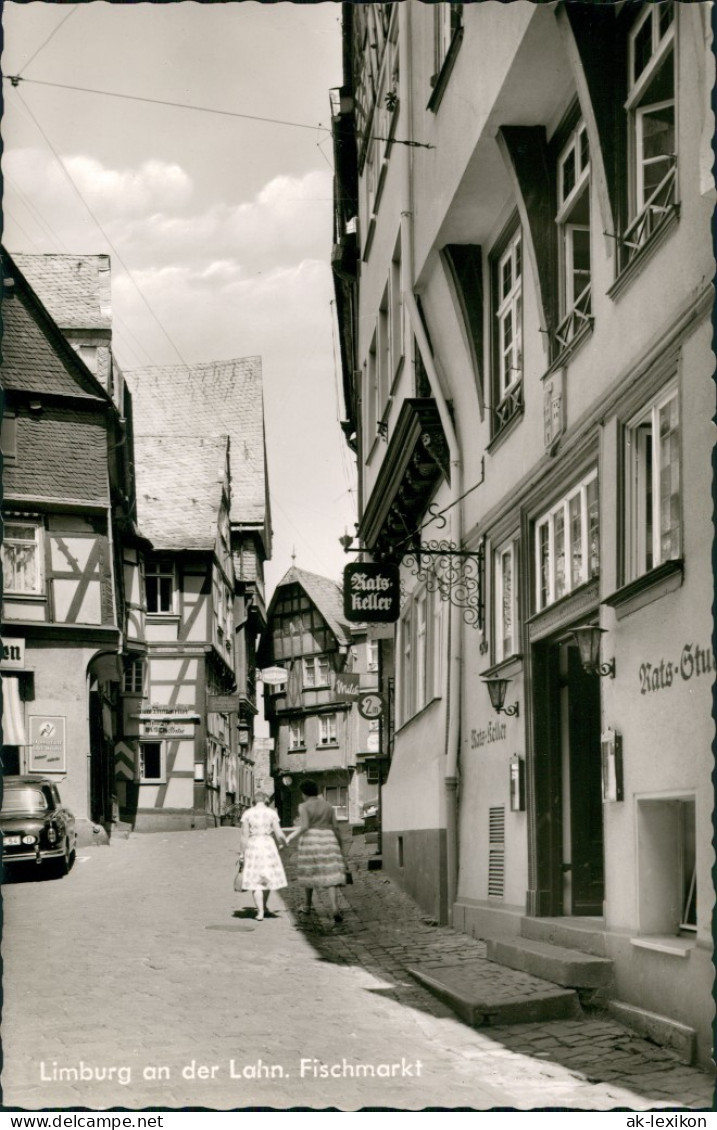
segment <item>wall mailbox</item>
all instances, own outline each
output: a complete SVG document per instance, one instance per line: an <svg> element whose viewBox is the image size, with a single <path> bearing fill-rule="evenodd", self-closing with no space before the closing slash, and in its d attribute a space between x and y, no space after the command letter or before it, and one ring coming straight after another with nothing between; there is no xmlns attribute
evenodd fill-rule
<svg viewBox="0 0 717 1130"><path fill-rule="evenodd" d="M609 727L601 736L602 764L602 784L604 801L620 801L624 800L623 783L622 735Z"/></svg>
<svg viewBox="0 0 717 1130"><path fill-rule="evenodd" d="M518 755L514 755L511 759L510 764L510 807L511 811L525 811L525 763L523 758Z"/></svg>

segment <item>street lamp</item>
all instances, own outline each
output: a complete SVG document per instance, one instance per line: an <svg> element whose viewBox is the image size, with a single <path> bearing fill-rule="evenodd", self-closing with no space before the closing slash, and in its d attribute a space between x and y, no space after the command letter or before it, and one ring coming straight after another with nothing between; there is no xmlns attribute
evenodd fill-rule
<svg viewBox="0 0 717 1130"><path fill-rule="evenodd" d="M607 631L594 624L584 624L571 629L578 646L581 664L585 672L589 674L596 674L602 677L608 676L614 679L616 670L615 658L605 663L600 664L600 645L601 635Z"/></svg>
<svg viewBox="0 0 717 1130"><path fill-rule="evenodd" d="M495 677L490 677L483 680L488 688L491 704L497 713L503 713L509 716L519 716L519 704L517 700L512 706L506 707L504 705L508 683L512 680L507 678Z"/></svg>

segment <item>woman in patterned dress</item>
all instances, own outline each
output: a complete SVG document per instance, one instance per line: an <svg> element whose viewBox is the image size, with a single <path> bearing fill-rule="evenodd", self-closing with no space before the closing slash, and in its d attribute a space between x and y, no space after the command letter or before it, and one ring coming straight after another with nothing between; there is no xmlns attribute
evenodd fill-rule
<svg viewBox="0 0 717 1130"><path fill-rule="evenodd" d="M331 911L335 922L343 921L338 907L337 892L339 886L344 885L347 866L334 808L318 794L318 787L315 782L306 780L299 786L306 799L299 807L300 827L289 835L288 842L298 837L297 880L304 887L305 905L298 913L307 914L311 913L313 889L327 889Z"/></svg>
<svg viewBox="0 0 717 1130"><path fill-rule="evenodd" d="M287 887L287 880L275 841L283 846L288 842L281 829L276 811L267 805L268 795L258 791L254 798L254 805L243 813L241 819L242 839L240 857L243 861L242 890L252 890L257 912L255 921L262 921L267 908L269 892Z"/></svg>

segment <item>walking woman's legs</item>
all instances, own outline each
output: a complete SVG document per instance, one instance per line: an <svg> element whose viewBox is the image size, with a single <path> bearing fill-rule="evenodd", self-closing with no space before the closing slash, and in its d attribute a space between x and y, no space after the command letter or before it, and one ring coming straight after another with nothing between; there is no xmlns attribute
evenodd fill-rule
<svg viewBox="0 0 717 1130"><path fill-rule="evenodd" d="M264 916L264 893L261 888L257 888L252 892L257 912L256 919L258 920L262 920Z"/></svg>
<svg viewBox="0 0 717 1130"><path fill-rule="evenodd" d="M339 922L343 920L338 907L337 890L336 886L327 888L331 912L335 921Z"/></svg>

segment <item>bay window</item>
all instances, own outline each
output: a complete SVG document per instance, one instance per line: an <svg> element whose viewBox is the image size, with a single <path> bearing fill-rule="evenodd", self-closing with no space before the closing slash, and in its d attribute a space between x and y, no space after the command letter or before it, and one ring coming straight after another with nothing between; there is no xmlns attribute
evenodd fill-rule
<svg viewBox="0 0 717 1130"><path fill-rule="evenodd" d="M559 247L560 281L560 323L556 333L558 348L564 348L588 324L591 309L590 202L590 165L587 133L584 122L580 121L571 134L558 159L557 181L558 185L558 207L557 220Z"/></svg>
<svg viewBox="0 0 717 1130"><path fill-rule="evenodd" d="M492 267L493 315L494 339L493 416L493 433L497 434L516 414L522 407L522 375L523 363L522 324L523 278L522 234L520 228L513 230L507 241L491 255Z"/></svg>
<svg viewBox="0 0 717 1130"><path fill-rule="evenodd" d="M681 509L679 412L678 391L672 386L630 422L625 432L628 491L627 505L628 557L628 579L633 580L667 561L679 558L681 554Z"/></svg>
<svg viewBox="0 0 717 1130"><path fill-rule="evenodd" d="M599 571L599 516L597 472L593 471L535 523L536 610L542 610L596 576Z"/></svg>
<svg viewBox="0 0 717 1130"><path fill-rule="evenodd" d="M439 591L429 592L424 588L413 596L400 621L399 634L399 698L401 723L405 722L425 706L440 693L442 624L441 619L441 599Z"/></svg>

